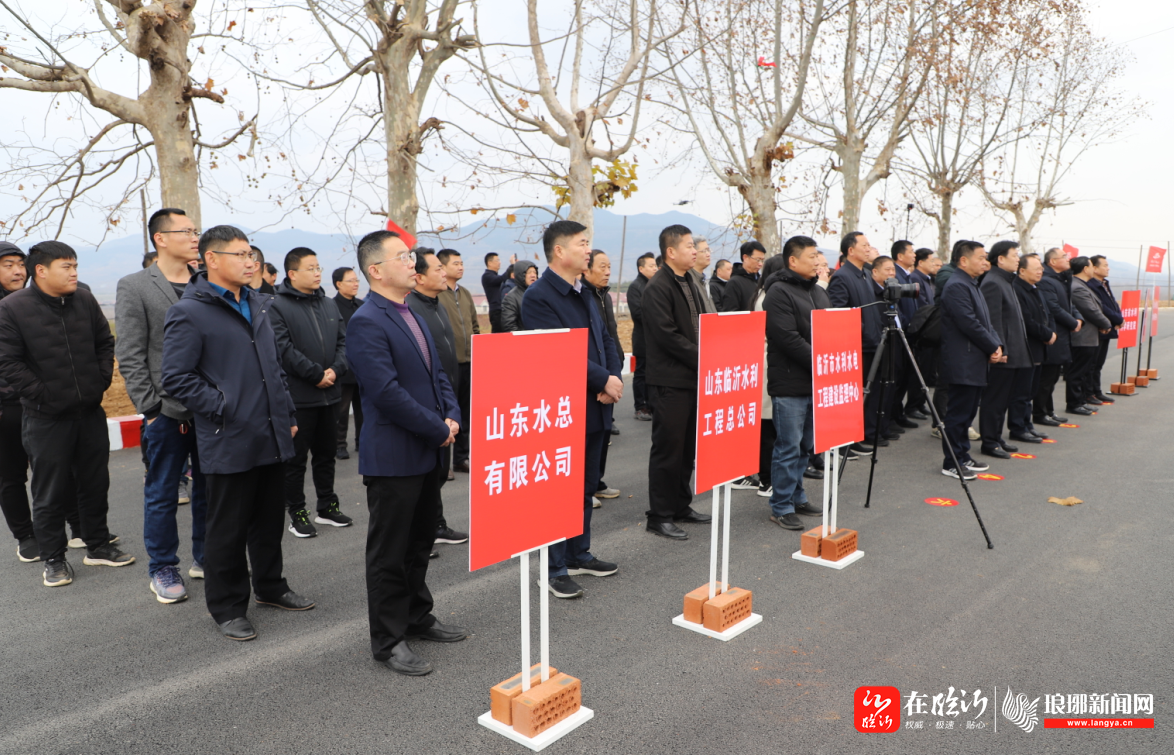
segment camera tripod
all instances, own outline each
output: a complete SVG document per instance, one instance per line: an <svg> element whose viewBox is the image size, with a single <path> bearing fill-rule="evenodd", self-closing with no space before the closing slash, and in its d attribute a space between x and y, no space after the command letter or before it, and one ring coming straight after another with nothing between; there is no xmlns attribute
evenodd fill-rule
<svg viewBox="0 0 1174 755"><path fill-rule="evenodd" d="M885 324L877 352L869 369L863 392L866 398L877 384L877 371L884 371L879 381L880 397L877 407L877 414L872 443L871 463L864 507L869 508L882 428L886 417L885 400L888 388L896 386L896 357L898 348L903 347L917 378L920 389L926 397L933 424L939 430L946 448L958 472L959 480L978 522L989 549L993 546L965 478L966 468L961 464L947 438L944 423L932 401L929 400L929 391L905 334L897 322L897 312L893 301L884 300L874 303L884 305Z"/></svg>

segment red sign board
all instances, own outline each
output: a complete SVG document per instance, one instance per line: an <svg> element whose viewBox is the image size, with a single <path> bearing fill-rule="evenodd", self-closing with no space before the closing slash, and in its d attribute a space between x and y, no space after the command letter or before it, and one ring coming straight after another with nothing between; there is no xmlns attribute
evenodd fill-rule
<svg viewBox="0 0 1174 755"><path fill-rule="evenodd" d="M1157 334L1157 329L1158 323L1160 290L1159 286L1154 286L1152 301L1150 323L1150 336L1154 338Z"/></svg>
<svg viewBox="0 0 1174 755"><path fill-rule="evenodd" d="M814 436L815 453L862 440L864 435L863 396L863 358L861 342L862 331L860 309L813 310L811 323L812 333Z"/></svg>
<svg viewBox="0 0 1174 755"><path fill-rule="evenodd" d="M1146 273L1160 273L1162 269L1163 261L1166 251L1163 247L1150 246L1146 266Z"/></svg>
<svg viewBox="0 0 1174 755"><path fill-rule="evenodd" d="M587 329L563 331L473 335L472 343L470 430L470 570L476 570L553 541L583 534L586 389ZM525 369L540 358L542 369Z"/></svg>
<svg viewBox="0 0 1174 755"><path fill-rule="evenodd" d="M1136 290L1122 291L1121 308L1123 322L1118 329L1118 349L1132 348L1138 345L1138 328L1140 316L1140 291Z"/></svg>
<svg viewBox="0 0 1174 755"><path fill-rule="evenodd" d="M1075 247L1065 243L1063 246L1063 250L1069 259L1073 259L1079 256L1079 249Z"/></svg>
<svg viewBox="0 0 1174 755"><path fill-rule="evenodd" d="M761 411L766 376L763 361L765 342L766 312L757 312L701 315L699 319L699 376L696 439L696 471L695 492L699 494L741 476L755 473L758 469Z"/></svg>

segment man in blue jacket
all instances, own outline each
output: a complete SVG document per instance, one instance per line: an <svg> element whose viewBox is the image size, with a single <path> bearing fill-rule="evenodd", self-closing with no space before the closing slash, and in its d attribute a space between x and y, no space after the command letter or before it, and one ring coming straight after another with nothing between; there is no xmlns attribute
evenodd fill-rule
<svg viewBox="0 0 1174 755"><path fill-rule="evenodd" d="M977 411L988 377L988 366L1005 360L1000 339L992 326L986 301L979 288L977 279L990 268L983 246L975 242L960 242L954 247L951 261L955 272L941 291L938 301L942 311L940 384L948 386L947 408L943 420L945 433L942 439L944 457L942 474L956 478L974 479L977 473L990 467L971 458L968 429ZM963 466L961 470L955 467L954 458Z"/></svg>
<svg viewBox="0 0 1174 755"><path fill-rule="evenodd" d="M246 617L251 577L256 603L294 611L310 610L315 604L293 593L284 577L281 544L285 507L283 462L294 456L293 436L297 433L295 408L287 388L270 315L273 297L247 288L257 264L245 233L234 227L220 225L203 232L198 249L207 269L193 277L180 301L171 306L165 318L162 366L162 387L193 414L200 465L206 479L205 597L209 612L225 637L239 641L255 639L256 631Z"/></svg>
<svg viewBox="0 0 1174 755"><path fill-rule="evenodd" d="M366 552L366 573L371 649L375 660L404 675L424 675L432 672L432 665L413 651L406 639L456 643L468 637L466 628L443 624L432 614L433 598L426 584L427 565L436 533L441 475L446 474L442 451L453 444L462 420L457 401L426 323L406 303L407 296L416 286L415 256L395 232L379 231L366 235L358 245L358 263L371 288L365 304L353 315L347 329L348 359L357 379L365 418L359 450L359 471L367 488L369 519Z"/></svg>
<svg viewBox="0 0 1174 755"><path fill-rule="evenodd" d="M591 291L582 285L581 276L588 270L592 247L584 226L574 221L555 221L544 231L543 246L548 264L547 271L527 290L522 302L522 321L524 329L588 328L586 434L584 453L583 534L549 548L549 590L558 598L580 597L584 591L571 579L572 575L610 576L619 569L616 564L603 561L590 554L590 528L594 494L598 488L601 456L612 426L612 406L622 398L623 387L618 351L593 301Z"/></svg>

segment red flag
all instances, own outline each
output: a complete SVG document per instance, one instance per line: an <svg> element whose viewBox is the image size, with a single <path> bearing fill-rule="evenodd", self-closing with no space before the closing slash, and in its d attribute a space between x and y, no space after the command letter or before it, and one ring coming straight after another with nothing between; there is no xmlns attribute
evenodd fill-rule
<svg viewBox="0 0 1174 755"><path fill-rule="evenodd" d="M393 221L389 219L387 223L387 230L398 234L410 250L411 249L415 248L417 243L416 237L405 230Z"/></svg>
<svg viewBox="0 0 1174 755"><path fill-rule="evenodd" d="M1069 259L1073 259L1079 256L1079 249L1075 247L1065 243L1063 246L1063 250Z"/></svg>
<svg viewBox="0 0 1174 755"><path fill-rule="evenodd" d="M1154 246L1149 247L1149 255L1147 260L1146 273L1160 273L1162 268L1165 253L1166 249Z"/></svg>

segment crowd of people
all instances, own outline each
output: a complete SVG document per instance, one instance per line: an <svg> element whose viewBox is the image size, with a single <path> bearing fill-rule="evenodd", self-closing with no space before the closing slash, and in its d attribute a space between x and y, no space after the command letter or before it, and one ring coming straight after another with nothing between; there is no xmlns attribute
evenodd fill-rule
<svg viewBox="0 0 1174 755"><path fill-rule="evenodd" d="M397 672L420 676L433 668L406 640L461 641L468 630L437 620L425 576L436 545L469 540L445 521L441 493L445 482L470 471L468 432L472 339L481 330L458 250L410 247L391 230L367 234L357 246L357 265L332 271L333 297L327 295L317 254L302 246L285 254L283 281L241 230L224 224L201 232L182 209L166 208L151 216L147 231L155 251L117 285L116 339L99 304L78 278L77 253L59 241L40 242L27 251L0 241L0 502L22 562L43 562L43 585L62 588L75 577L66 552L79 547L88 566L122 567L136 562L107 527L109 435L101 403L117 364L142 423L143 535L151 591L162 604L180 603L190 594L180 567L177 510L191 504L191 579L204 579L207 609L225 638L256 638L248 602L299 612L315 607L285 579L281 540L286 529L297 538L315 537L318 526L350 527L335 491L335 460L348 458L351 416L358 469L367 491L366 575L372 656ZM1065 413L1091 415L1093 406L1114 400L1101 392L1101 369L1123 317L1110 289L1106 258L1021 254L1016 242L957 241L945 265L934 251L900 240L885 257L858 231L843 236L835 272L813 238L794 235L773 257L757 240L741 245L738 263L713 259L709 244L679 224L660 232L658 253L642 254L626 298L632 329L634 419L651 422L646 531L679 542L711 517L692 509L700 315L713 312L766 311L766 360L758 471L734 483L769 499L769 520L790 531L823 512L809 503L803 480L823 478L822 459L813 453L811 318L814 309L861 307L863 369L879 357L886 317L907 333L917 371L902 348L885 350L887 376L865 394L865 439L837 451L849 459L872 453L938 414L945 475L970 479L989 466L971 454L971 440L980 441L979 455L1007 459L1018 443L1042 443L1046 427L1059 425L1052 394L1065 377ZM550 547L549 590L560 599L584 595L575 577L608 577L620 569L591 551L591 511L621 493L604 482L615 406L624 396L622 345L610 287L611 263L578 222L557 220L543 232L544 272L531 261L486 254L483 282L492 332L560 328L588 329L582 535ZM912 286L895 302L884 295L892 280ZM313 516L304 492L307 464L315 493ZM366 299L358 298L361 274L370 288Z"/></svg>

